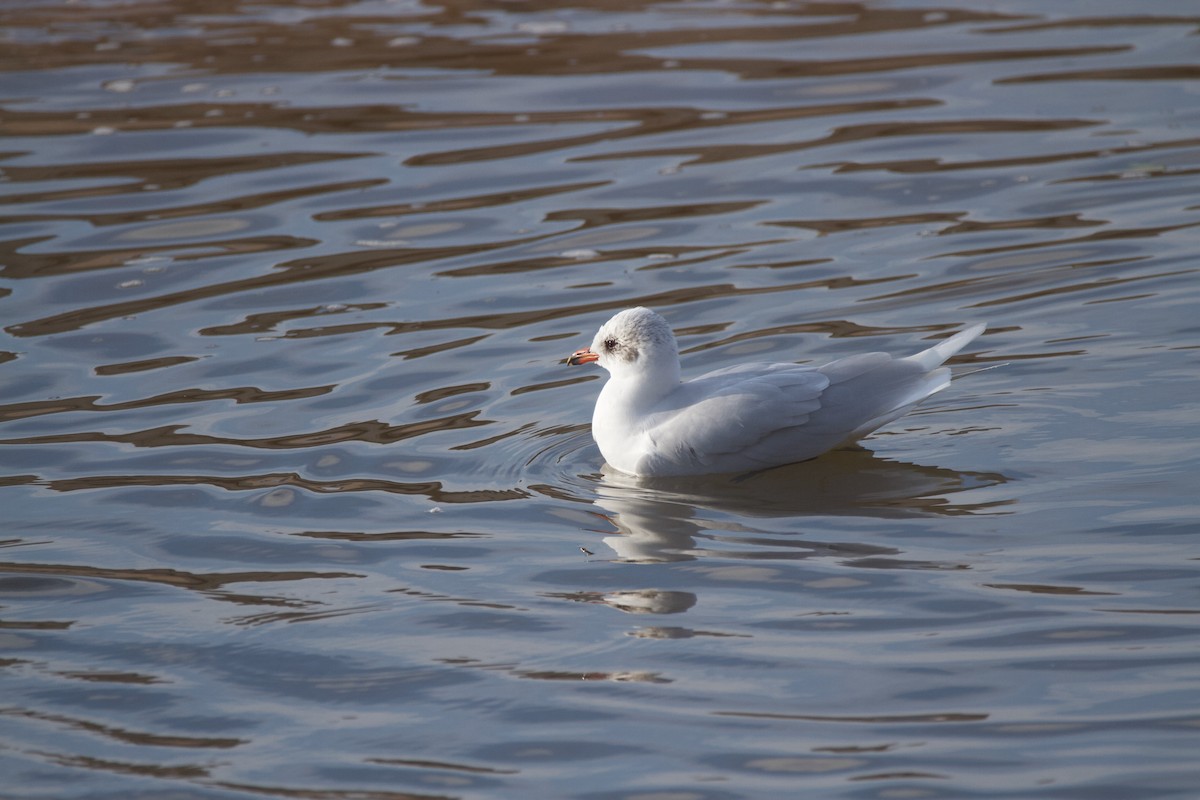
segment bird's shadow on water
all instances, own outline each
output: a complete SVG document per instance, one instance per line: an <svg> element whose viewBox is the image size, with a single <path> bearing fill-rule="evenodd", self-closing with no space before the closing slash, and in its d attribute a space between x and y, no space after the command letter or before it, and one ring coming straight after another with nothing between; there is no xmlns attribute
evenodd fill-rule
<svg viewBox="0 0 1200 800"><path fill-rule="evenodd" d="M886 460L865 449L851 448L832 452L807 462L741 475L692 476L677 478L644 478L625 475L605 466L600 474L594 475L596 512L617 529L603 540L624 561L667 561L697 558L718 548L722 556L746 558L799 558L817 555L883 559L898 554L896 548L867 544L815 542L803 532L820 518L859 518L878 521L1004 513L1012 499L971 500L965 493L1008 483L1010 478L998 473L968 472Z"/></svg>

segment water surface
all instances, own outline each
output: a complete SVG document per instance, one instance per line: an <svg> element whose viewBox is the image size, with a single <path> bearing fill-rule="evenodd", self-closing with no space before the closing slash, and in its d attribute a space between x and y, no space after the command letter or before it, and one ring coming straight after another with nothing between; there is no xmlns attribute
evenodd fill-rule
<svg viewBox="0 0 1200 800"><path fill-rule="evenodd" d="M0 771L10 798L342 799L481 798L1192 798L1200 781L1200 621L1196 421L1200 108L1195 17L1181 3L607 3L213 2L9 2L0 14ZM954 362L968 377L855 449L752 476L649 482L606 469L587 429L602 373L561 364L614 310L653 305L678 331L687 376L750 359L817 362L871 349L907 353L977 320L990 329Z"/></svg>

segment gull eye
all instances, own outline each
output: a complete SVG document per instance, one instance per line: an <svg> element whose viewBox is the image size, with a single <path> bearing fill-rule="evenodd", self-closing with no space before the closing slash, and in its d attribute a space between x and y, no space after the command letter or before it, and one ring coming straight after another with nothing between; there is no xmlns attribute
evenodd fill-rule
<svg viewBox="0 0 1200 800"><path fill-rule="evenodd" d="M616 350L619 346L619 342L613 337L608 337L604 342L604 349L608 352L612 352Z"/></svg>

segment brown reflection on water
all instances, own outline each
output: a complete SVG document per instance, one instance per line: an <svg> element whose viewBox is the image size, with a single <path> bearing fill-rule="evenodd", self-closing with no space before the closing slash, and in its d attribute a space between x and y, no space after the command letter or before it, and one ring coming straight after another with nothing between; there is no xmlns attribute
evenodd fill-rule
<svg viewBox="0 0 1200 800"><path fill-rule="evenodd" d="M1127 279L1105 276L1105 272L1123 273L1127 266L1146 260L1145 256L1083 261L1073 260L1080 252L1053 251L1043 254L1034 253L1017 261L1005 259L976 262L972 270L984 273L873 296L870 300L884 300L908 297L960 297L964 299L979 296L990 298L969 306L973 308L1004 301L1007 296L995 297L1000 292L1011 293L1015 290L1024 299L1054 296L1072 290L1120 285ZM983 360L979 352L956 356L956 364ZM1004 359L1020 358L1015 354L1005 354ZM1087 276L1081 281L1075 276ZM1138 280L1139 276L1128 280Z"/></svg>
<svg viewBox="0 0 1200 800"><path fill-rule="evenodd" d="M390 218L411 215L444 213L498 207L558 195L585 191L609 185L612 181L593 181L560 184L469 195L440 200L436 199L418 203L414 202L396 203L358 208L352 207L314 214L312 219L323 222L382 217Z"/></svg>
<svg viewBox="0 0 1200 800"><path fill-rule="evenodd" d="M0 716L17 716L55 724L99 735L126 743L145 746L158 747L230 749L248 742L244 739L163 735L128 730L98 723L83 719L20 708L0 708Z"/></svg>
<svg viewBox="0 0 1200 800"><path fill-rule="evenodd" d="M736 334L681 350L681 354L704 351L760 338L801 334L818 334L832 338L853 338L905 333L946 333L952 331L952 326L938 325L895 327L880 327L861 325L849 320L824 320L817 322L771 326ZM854 285L869 285L887 282L895 278L873 281L855 281ZM966 355L958 354L949 363L958 363ZM708 334L714 331L701 331ZM680 329L677 334L685 332Z"/></svg>
<svg viewBox="0 0 1200 800"><path fill-rule="evenodd" d="M848 173L863 171L885 171L898 174L915 174L975 170L1001 170L1006 168L1045 165L1080 160L1086 161L1103 157L1193 147L1200 144L1200 138L1187 138L1147 143L1124 143L1109 147L1081 150L1070 150L1057 153L1034 153L998 158L950 160L938 158L904 159L872 162L860 161L837 162L835 172ZM1071 177L1057 182L1064 183L1078 180Z"/></svg>
<svg viewBox="0 0 1200 800"><path fill-rule="evenodd" d="M444 259L479 251L477 246L463 247L344 254L281 264L278 270L265 275L142 299L87 308L8 326L4 330L17 337L41 336L74 330L105 320L144 313L196 301L294 283L299 283L396 267L406 264ZM814 287L814 282L806 281L776 286L755 286L741 287L727 283L699 285L608 300L519 311L405 322L374 322L327 326L308 331L289 331L284 338L336 335L374 330L395 334L434 330L466 328L504 329L524 326L546 321L621 309L633 305L663 307L716 297L731 297L783 292ZM845 285L846 277L819 282L825 285ZM626 257L620 252L609 254L612 259ZM660 252L662 248L651 248L640 253ZM495 243L487 248L503 246Z"/></svg>
<svg viewBox="0 0 1200 800"><path fill-rule="evenodd" d="M823 147L884 138L993 133L1029 133L1068 130L1099 125L1099 120L1067 119L1062 120L1027 118L1018 120L1004 119L977 119L919 122L899 122L873 123L838 127L830 134L812 139L778 144L751 145L745 144L690 145L608 153L578 157L572 160L583 162L635 158L691 156L690 164L711 164L797 152Z"/></svg>
<svg viewBox="0 0 1200 800"><path fill-rule="evenodd" d="M984 34L1003 35L1048 30L1067 30L1083 28L1103 29L1108 28L1147 27L1186 25L1199 25L1200 21L1194 16L1177 16L1168 14L1156 15L1122 15L1118 13L1111 16L1084 16L1022 22L998 25L979 31Z"/></svg>
<svg viewBox="0 0 1200 800"><path fill-rule="evenodd" d="M295 623L321 621L359 614L368 613L379 610L379 605L365 605L356 607L345 607L311 610L274 611L241 616L226 620L230 624L242 627L255 627L278 623Z"/></svg>
<svg viewBox="0 0 1200 800"><path fill-rule="evenodd" d="M156 676L125 672L105 672L90 671L86 672L60 672L56 674L67 678L84 681L102 683L111 683L141 685L149 685L167 683L167 680Z"/></svg>
<svg viewBox="0 0 1200 800"><path fill-rule="evenodd" d="M437 761L395 758L367 758L364 762L394 766L410 767L426 769L448 770L479 774L496 774L500 775L519 774L520 770L512 769L500 769L475 765Z"/></svg>
<svg viewBox="0 0 1200 800"><path fill-rule="evenodd" d="M872 218L773 221L767 224L781 227L809 229L823 235L894 226L919 225L931 225L935 223L957 223L967 214L963 212L923 212Z"/></svg>
<svg viewBox="0 0 1200 800"><path fill-rule="evenodd" d="M157 254L168 254L176 261L182 262L236 255L246 255L306 248L318 244L316 240L285 235L267 235L206 242L156 244L148 243L113 249L40 253L23 252L25 248L39 244L43 238L30 238L0 242L0 278L25 279L66 275L125 266L136 260ZM9 325L3 330L16 336L41 335L75 329L94 322L153 309L192 299L201 299L207 295L200 289L171 295L172 301L141 300L70 312L25 325ZM117 309L117 313L107 313L112 309Z"/></svg>
<svg viewBox="0 0 1200 800"><path fill-rule="evenodd" d="M981 308L1035 300L1042 300L1059 295L1093 291L1170 277L1192 274L1200 270L1190 269L1123 278L1107 277L1080 281L1067 285L1043 289L1035 292L1019 293L978 302L971 305L972 308Z"/></svg>
<svg viewBox="0 0 1200 800"><path fill-rule="evenodd" d="M1034 249L1086 243L1105 242L1114 240L1148 238L1179 230L1184 230L1200 226L1200 222L1188 222L1175 225L1154 226L1135 228L1116 229L1109 227L1104 230L1082 236L1038 242L1024 242L1008 245L1002 245L971 249L939 254L940 257L961 257L1023 251Z"/></svg>
<svg viewBox="0 0 1200 800"><path fill-rule="evenodd" d="M137 361L95 366L92 371L99 376L113 376L158 369L174 366L199 360L199 357L189 356L171 356ZM4 407L0 407L0 419L7 419Z"/></svg>
<svg viewBox="0 0 1200 800"><path fill-rule="evenodd" d="M775 42L917 30L969 23L1020 21L1022 16L948 8L933 22L924 9L889 9L858 3L773 8L765 24L693 29L685 26L584 34L544 32L532 47L524 40L510 43L488 38L447 37L429 34L395 37L396 26L451 27L480 23L505 6L484 0L421 6L418 14L406 14L398 8L385 15L312 15L287 23L240 18L243 4L237 0L179 0L169 5L125 7L122 11L84 6L15 9L4 14L7 25L73 31L77 36L56 41L18 41L7 44L8 57L21 68L46 70L93 64L100 60L172 63L197 72L254 72L267 63L278 72L309 72L315 69L314 54L321 54L320 68L328 70L376 70L383 63L395 68L470 70L485 67L499 75L584 75L600 72L611 74L661 69L664 60L643 51L711 43L717 37L740 42ZM639 0L606 3L576 2L572 7L635 14L646 8ZM879 59L852 60L840 69L845 72L895 69ZM1035 58L1040 51L1020 50L993 53L990 58ZM525 13L557 10L554 4L533 1L520 6ZM181 32L140 37L147 28ZM97 52L96 41L106 41L112 46ZM804 22L780 24L784 15ZM350 5L325 1L324 7ZM739 16L754 12L738 8ZM329 46L334 41L353 46Z"/></svg>
<svg viewBox="0 0 1200 800"><path fill-rule="evenodd" d="M301 166L366 157L366 153L329 153L278 152L251 156L217 156L205 158L193 158L93 161L41 166L6 166L3 170L9 181L18 182L119 180L111 185L69 189L59 189L3 196L2 203L16 206L40 202L88 199L141 192L152 186L156 191L188 188L217 174L225 175ZM290 197L301 197L333 190L326 187L297 187L277 196L263 195L262 200L273 202ZM247 199L244 204L197 205L188 213L197 214L213 211L257 207L266 203ZM117 214L86 215L82 218L99 225L133 221L128 211ZM9 135L17 135L21 116L31 112L16 112L5 110L0 119ZM0 218L0 222L46 219L76 219L80 216L68 215L20 215ZM90 123L76 131L61 131L65 134L89 133L96 125L95 120L88 118ZM175 216L186 215L157 207L154 212ZM47 131L31 129L29 135L47 135Z"/></svg>
<svg viewBox="0 0 1200 800"><path fill-rule="evenodd" d="M281 264L272 272L254 277L209 285L152 297L88 307L8 326L4 330L16 337L41 336L73 330L106 320L145 313L201 300L250 292L292 283L315 281L338 276L342 277L414 263L437 260L475 252L479 248L462 246L419 250L396 250L344 253L333 256L311 258ZM127 262L146 253L178 249L178 245L105 252L105 267ZM281 244L291 247L306 247L318 243L312 240L296 240L289 237L262 237L276 249L282 249ZM60 265L74 262L77 254L60 253L41 257L45 261ZM230 250L245 253L238 242L224 243ZM176 255L177 261L187 258ZM25 277L19 274L9 277Z"/></svg>
<svg viewBox="0 0 1200 800"><path fill-rule="evenodd" d="M0 630L66 630L72 627L75 623L71 621L37 620L31 621L0 621Z"/></svg>
<svg viewBox="0 0 1200 800"><path fill-rule="evenodd" d="M321 305L283 311L248 313L241 322L202 328L197 332L203 336L247 335L274 332L281 324L295 320L339 315L349 313L375 310L387 307L387 303L378 302L340 304L334 307L327 305Z"/></svg>
<svg viewBox="0 0 1200 800"><path fill-rule="evenodd" d="M290 787L285 786L241 783L222 781L203 781L203 786L262 796L301 800L457 800L456 795L435 795L379 790L368 790L359 788L343 790L315 790L301 786Z"/></svg>
<svg viewBox="0 0 1200 800"><path fill-rule="evenodd" d="M296 473L272 473L259 475L232 477L158 474L148 475L108 475L46 480L31 476L15 476L11 485L18 483L39 484L52 490L64 492L144 486L157 487L180 486L209 486L230 491L255 491L265 489L290 492L292 487L319 494L354 492L381 492L403 495L421 495L434 501L448 503L481 503L529 498L530 492L520 488L504 489L447 490L440 481L405 483L381 479L351 479L320 481L305 478ZM275 496L267 505L287 505L294 498L291 494ZM123 437L112 437L109 441L119 441Z"/></svg>
<svg viewBox="0 0 1200 800"><path fill-rule="evenodd" d="M132 775L162 779L198 779L208 777L215 764L199 765L178 765L168 766L83 756L67 755L50 752L37 752L36 754L60 766L125 775Z"/></svg>
<svg viewBox="0 0 1200 800"><path fill-rule="evenodd" d="M955 224L938 231L938 235L946 235L1007 230L1042 229L1061 229L1095 227L1105 225L1107 221L1084 219L1080 213L1061 214L1019 219L986 221L978 220L960 220Z"/></svg>
<svg viewBox="0 0 1200 800"><path fill-rule="evenodd" d="M991 715L984 713L970 713L952 712L932 714L861 716L837 716L793 714L745 711L714 711L714 715L801 721L812 721L846 723L889 724L908 724L943 723L960 724L986 721Z"/></svg>
<svg viewBox="0 0 1200 800"><path fill-rule="evenodd" d="M646 671L624 671L612 672L590 671L515 670L513 674L518 677L544 681L609 681L625 683L629 682L655 684L667 684L674 683L673 679L665 677L661 673Z"/></svg>
<svg viewBox="0 0 1200 800"><path fill-rule="evenodd" d="M99 130L129 132L174 130L182 120L188 129L270 128L291 130L309 135L381 131L418 134L441 130L555 128L572 124L607 127L601 132L554 137L527 142L443 151L411 156L404 161L405 166L432 166L511 158L604 142L680 132L857 113L926 108L940 103L924 97L820 104L714 113L692 108L610 108L595 110L514 113L478 113L415 111L396 105L301 108L261 103L218 103L158 105L128 109L95 108L81 117L79 113L4 109L0 118L9 134L30 136L87 135ZM11 178L23 181L138 177L118 185L19 195L3 202L26 202L100 197L153 187L173 189L191 185L196 181L183 173L208 164L221 173L235 173L250 169L277 168L342 159L368 157L374 153L283 153L266 156L164 160L11 168ZM497 193L494 199L521 199L522 194ZM340 211L324 220L343 218Z"/></svg>
<svg viewBox="0 0 1200 800"><path fill-rule="evenodd" d="M741 59L687 59L679 61L682 67L695 70L709 69L733 72L743 79L773 79L839 76L945 66L953 66L998 61L1013 61L1046 58L1068 58L1117 53L1128 50L1128 46L1098 46L1092 47L999 50L973 50L957 53L923 53L838 60L792 61Z"/></svg>
<svg viewBox="0 0 1200 800"><path fill-rule="evenodd" d="M352 541L361 542L384 541L442 540L469 538L485 538L491 535L486 533L465 531L445 532L421 530L405 530L403 531L371 532L347 531L310 531L294 532L289 535L301 537L339 541Z"/></svg>
<svg viewBox="0 0 1200 800"><path fill-rule="evenodd" d="M84 411L119 411L168 405L209 402L216 400L231 400L241 404L303 399L321 396L333 391L334 385L319 386L275 391L267 391L254 387L239 387L216 390L206 390L197 388L183 389L142 399L108 404L97 403L99 396L86 396L0 405L0 421L9 421L58 413ZM169 431L161 429L164 435L169 435ZM145 365L152 362L139 362ZM152 440L154 435L147 433Z"/></svg>
<svg viewBox="0 0 1200 800"><path fill-rule="evenodd" d="M878 335L882 333L892 333L901 331L864 326L847 320L825 320L817 322L776 325L743 332L680 349L681 355L715 349L743 342L764 338L802 334L819 334L835 338L849 338ZM718 332L713 325L706 330L680 329L676 331L677 335L710 334ZM868 285L887 282L892 279L881 279L877 281L857 282L857 285ZM903 332L916 332L911 328L906 328Z"/></svg>
<svg viewBox="0 0 1200 800"><path fill-rule="evenodd" d="M235 438L183 432L185 425L173 425L122 434L95 432L68 433L0 440L0 444L37 444L87 442L115 442L129 444L139 447L160 447L219 444L270 450L305 448L352 441L359 441L380 444L392 443L438 431L462 430L491 424L491 420L478 420L479 411L472 411L440 418L402 425L391 425L377 420L349 423L325 430L265 438ZM56 412L70 409L55 407Z"/></svg>
<svg viewBox="0 0 1200 800"><path fill-rule="evenodd" d="M439 659L449 666L507 672L516 677L544 681L602 681L668 684L674 681L656 672L644 671L596 671L540 670L520 668L516 664L504 663L490 663L468 658Z"/></svg>
<svg viewBox="0 0 1200 800"><path fill-rule="evenodd" d="M666 220L678 220L710 215L734 213L751 209L761 205L766 201L740 201L707 203L697 202L680 205L646 206L631 208L596 208L555 211L546 215L545 221L576 221L582 223L577 230L586 230L609 225Z"/></svg>
<svg viewBox="0 0 1200 800"><path fill-rule="evenodd" d="M1193 80L1200 79L1200 67L1189 64L1185 65L1142 67L1115 69L1103 69L1077 70L1001 78L995 81L998 85L1068 81L1102 81Z"/></svg>
<svg viewBox="0 0 1200 800"><path fill-rule="evenodd" d="M292 188L284 190L247 195L184 206L168 207L156 206L147 210L104 213L61 215L39 213L35 214L19 214L0 218L0 224L16 222L69 220L81 220L98 227L156 221L213 214L237 212L271 207L278 204L303 198L361 190L388 184L387 178L347 181ZM154 230L155 238L165 238L169 231L160 228ZM201 174L205 177L211 177L213 167L206 165ZM181 239L188 234L187 228L178 230ZM203 235L202 230L197 230L194 235ZM127 191L138 191L135 186Z"/></svg>
<svg viewBox="0 0 1200 800"><path fill-rule="evenodd" d="M492 262L478 266L440 270L436 274L440 277L464 278L533 272L560 268L582 262L593 264L616 264L664 255L675 257L691 255L688 259L672 260L672 266L678 268L703 262L732 254L728 247L699 246L670 244L665 246L625 248L606 248L603 252L597 251L585 252L578 256L557 254L507 261ZM743 248L768 242L745 242ZM606 285L602 280L592 285Z"/></svg>
<svg viewBox="0 0 1200 800"><path fill-rule="evenodd" d="M195 573L172 569L127 569L94 567L82 565L48 564L5 562L0 564L0 570L12 573L44 575L58 575L114 581L146 582L203 592L217 591L230 584L241 583L286 582L311 579L347 578L363 577L352 573L287 571L262 571L219 573Z"/></svg>
<svg viewBox="0 0 1200 800"><path fill-rule="evenodd" d="M808 106L794 109L747 112L723 112L719 120L707 119L700 110L681 109L666 118L661 111L618 112L617 117L628 116L639 121L637 126L621 130L521 143L429 153L409 158L405 163L409 166L431 166L520 157L602 142L672 133L684 130L692 131L736 125L820 116L839 116L844 114L920 108L937 105L935 101L923 99L883 100ZM741 146L745 151L743 157L790 151L791 147L776 149L764 146L757 147ZM613 113L607 111L600 114L591 111L581 117L580 122L595 123ZM660 151L623 152L619 157L650 155L659 155ZM582 162L619 156L587 156L570 159Z"/></svg>
<svg viewBox="0 0 1200 800"><path fill-rule="evenodd" d="M1120 594L1115 592L1094 591L1075 586L1060 586L1036 584L1001 584L989 583L983 585L989 588L1001 589L1038 594L1046 594L1068 596L1107 596Z"/></svg>

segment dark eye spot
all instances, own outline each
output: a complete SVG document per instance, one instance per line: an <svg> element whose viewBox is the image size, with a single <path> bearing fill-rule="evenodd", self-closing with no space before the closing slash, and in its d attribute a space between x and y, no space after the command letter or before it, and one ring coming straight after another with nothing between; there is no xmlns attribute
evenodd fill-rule
<svg viewBox="0 0 1200 800"><path fill-rule="evenodd" d="M612 352L616 350L619 346L619 342L615 338L611 337L604 340L604 347L607 352Z"/></svg>

